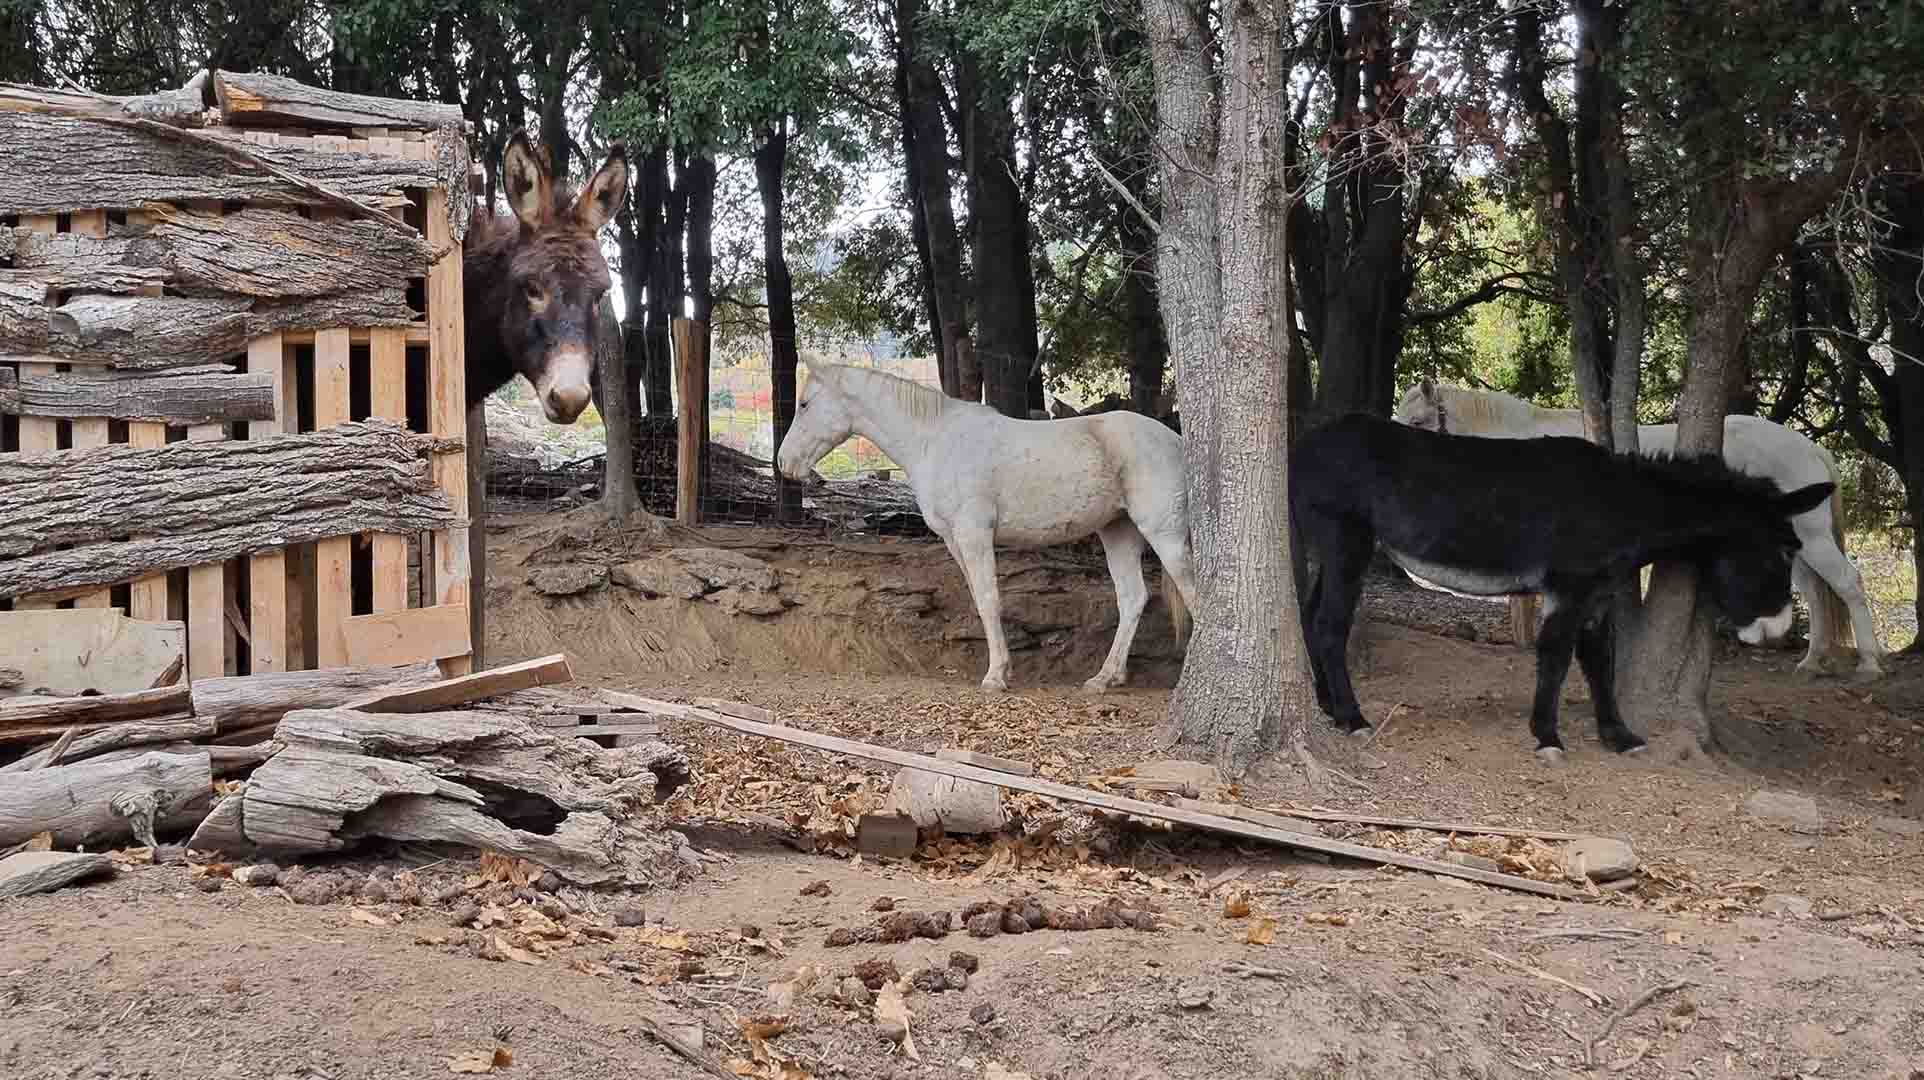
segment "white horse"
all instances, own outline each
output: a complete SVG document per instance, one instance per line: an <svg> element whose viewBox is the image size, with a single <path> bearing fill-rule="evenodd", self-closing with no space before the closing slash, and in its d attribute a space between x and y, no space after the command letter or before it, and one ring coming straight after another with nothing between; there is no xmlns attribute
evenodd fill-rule
<svg viewBox="0 0 1924 1080"><path fill-rule="evenodd" d="M980 686L987 692L1006 691L1009 656L1002 626L994 547L1036 548L1075 541L1095 532L1101 539L1117 594L1119 625L1104 665L1083 687L1094 694L1125 683L1128 654L1147 597L1141 559L1145 538L1164 565L1164 592L1181 642L1195 598L1185 503L1185 475L1180 437L1151 418L1124 411L1058 420L1018 420L881 371L840 365L812 366L798 402L796 418L779 448L777 466L786 477L801 479L830 451L853 435L865 436L904 469L923 517L962 567L987 638L990 663Z"/></svg>
<svg viewBox="0 0 1924 1080"><path fill-rule="evenodd" d="M1834 491L1831 499L1791 520L1802 545L1793 566L1793 587L1806 598L1812 616L1809 646L1796 671L1807 676L1822 673L1831 646L1858 643L1856 677L1871 680L1883 674L1883 655L1859 573L1844 553L1840 498ZM1543 408L1506 394L1436 384L1424 379L1403 394L1394 418L1411 426L1460 434L1521 438L1548 435L1584 435L1580 410ZM1725 417L1724 461L1738 470L1771 478L1786 492L1814 482L1839 481L1835 460L1827 451L1803 435L1757 416L1737 414ZM1750 645L1781 638L1789 629L1793 614L1789 605L1780 613L1740 628L1739 638ZM1676 424L1639 426L1639 453L1649 455L1675 451Z"/></svg>

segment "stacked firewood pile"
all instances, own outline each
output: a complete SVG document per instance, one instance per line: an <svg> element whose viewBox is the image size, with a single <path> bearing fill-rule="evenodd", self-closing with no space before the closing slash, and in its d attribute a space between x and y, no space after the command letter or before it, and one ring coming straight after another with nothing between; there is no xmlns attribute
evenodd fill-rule
<svg viewBox="0 0 1924 1080"><path fill-rule="evenodd" d="M0 897L24 890L9 878L28 873L45 888L60 884L58 854L134 846L208 857L284 859L347 849L370 839L454 845L529 859L582 886L657 884L693 864L679 835L659 829L649 810L689 779L686 755L658 739L652 722L619 724L619 708L558 688L573 679L566 657L558 655L448 679L432 664L378 668L344 668L185 680L177 659L147 688L60 695L42 694L32 658L2 657L0 700ZM71 613L0 613L1 620Z"/></svg>

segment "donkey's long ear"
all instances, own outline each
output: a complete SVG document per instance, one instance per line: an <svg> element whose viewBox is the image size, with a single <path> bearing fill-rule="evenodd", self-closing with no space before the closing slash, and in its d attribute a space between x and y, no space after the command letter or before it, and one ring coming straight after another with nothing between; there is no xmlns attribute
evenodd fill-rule
<svg viewBox="0 0 1924 1080"><path fill-rule="evenodd" d="M503 184L510 207L520 221L532 228L541 226L553 210L552 177L544 154L534 148L524 129L514 132L503 158Z"/></svg>
<svg viewBox="0 0 1924 1080"><path fill-rule="evenodd" d="M1833 483L1826 481L1811 484L1788 493L1778 499L1775 509L1786 517L1793 517L1814 510L1830 497L1835 488Z"/></svg>
<svg viewBox="0 0 1924 1080"><path fill-rule="evenodd" d="M1420 381L1419 386L1422 397L1426 400L1434 401L1436 397L1436 387L1432 380L1425 378Z"/></svg>
<svg viewBox="0 0 1924 1080"><path fill-rule="evenodd" d="M578 225L590 232L595 232L612 219L623 204L628 192L629 172L624 145L617 144L597 171L583 187L574 200L570 211Z"/></svg>

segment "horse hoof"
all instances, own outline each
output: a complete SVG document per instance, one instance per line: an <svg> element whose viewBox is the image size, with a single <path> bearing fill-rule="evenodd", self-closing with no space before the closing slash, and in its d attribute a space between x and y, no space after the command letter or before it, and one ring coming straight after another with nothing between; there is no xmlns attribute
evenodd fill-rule
<svg viewBox="0 0 1924 1080"><path fill-rule="evenodd" d="M1092 696L1101 696L1120 683L1097 678L1082 683L1080 692L1085 695Z"/></svg>
<svg viewBox="0 0 1924 1080"><path fill-rule="evenodd" d="M1535 751L1540 762L1547 766L1560 766L1564 764L1565 758L1565 752L1559 747L1541 747Z"/></svg>
<svg viewBox="0 0 1924 1080"><path fill-rule="evenodd" d="M1370 725L1365 724L1364 726L1350 730L1347 734L1352 738L1360 741L1365 740L1373 736L1375 729Z"/></svg>
<svg viewBox="0 0 1924 1080"><path fill-rule="evenodd" d="M1884 677L1885 673L1881 668L1859 668L1854 671L1851 677L1851 682L1858 685L1864 685L1876 682Z"/></svg>
<svg viewBox="0 0 1924 1080"><path fill-rule="evenodd" d="M1618 751L1622 756L1631 756L1644 754L1649 750L1647 742L1639 742L1637 744L1623 748Z"/></svg>
<svg viewBox="0 0 1924 1080"><path fill-rule="evenodd" d="M985 680L980 685L981 692L990 695L999 695L1006 694L1008 690L1007 681L993 681Z"/></svg>

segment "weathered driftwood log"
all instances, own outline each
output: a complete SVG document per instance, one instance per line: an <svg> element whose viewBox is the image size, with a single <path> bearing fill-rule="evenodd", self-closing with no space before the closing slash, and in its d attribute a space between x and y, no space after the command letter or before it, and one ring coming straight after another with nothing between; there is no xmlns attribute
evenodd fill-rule
<svg viewBox="0 0 1924 1080"><path fill-rule="evenodd" d="M57 847L97 846L136 835L137 823L150 816L162 833L183 823L197 823L209 807L212 790L211 762L205 753L181 755L152 752L125 760L59 766L10 777L0 788L0 847L18 843L44 831L51 832Z"/></svg>
<svg viewBox="0 0 1924 1080"><path fill-rule="evenodd" d="M107 724L148 718L186 711L190 703L188 687L183 684L126 693L26 700L16 699L0 708L0 730L54 724L73 726Z"/></svg>
<svg viewBox="0 0 1924 1080"><path fill-rule="evenodd" d="M305 297L381 289L427 273L434 253L418 235L409 237L371 221L350 219L315 221L281 209L247 209L223 215L196 213L154 203L146 212L154 218L152 224L116 227L106 238L73 234L33 234L15 239L15 270L63 271L70 281L85 282L89 273L105 276L131 268L161 270L169 283L183 295L228 295L270 298Z"/></svg>
<svg viewBox="0 0 1924 1080"><path fill-rule="evenodd" d="M222 732L275 724L290 710L334 708L375 691L428 685L441 679L439 667L431 661L418 664L375 668L331 668L196 680L190 685L195 716L216 720Z"/></svg>
<svg viewBox="0 0 1924 1080"><path fill-rule="evenodd" d="M199 717L189 717L181 719L159 719L122 722L73 739L60 755L60 764L70 764L125 748L180 741L190 742L212 736L217 728L213 720ZM43 767L52 755L53 747L49 746L1 767L0 774L34 771Z"/></svg>
<svg viewBox="0 0 1924 1080"><path fill-rule="evenodd" d="M283 749L254 771L246 790L240 826L246 842L269 851L290 854L338 850L366 837L469 844L519 854L581 884L658 882L675 867L679 838L650 827L642 811L687 779L686 756L663 743L607 751L501 714L469 712L377 714L333 709L290 711L276 730Z"/></svg>
<svg viewBox="0 0 1924 1080"><path fill-rule="evenodd" d="M272 419L276 413L274 374L236 374L223 365L151 373L76 371L21 378L11 369L0 367L0 414L61 418L106 418L187 425L218 422Z"/></svg>
<svg viewBox="0 0 1924 1080"><path fill-rule="evenodd" d="M24 851L0 859L0 900L54 891L74 882L93 877L113 877L117 872L117 866L107 854L43 851Z"/></svg>
<svg viewBox="0 0 1924 1080"><path fill-rule="evenodd" d="M208 756L213 776L217 778L250 771L270 758L281 749L280 744L269 741L245 746L213 746L183 742L172 742L130 747L109 751L86 759L91 763L97 764L128 759L148 753L183 754L204 754Z"/></svg>
<svg viewBox="0 0 1924 1080"><path fill-rule="evenodd" d="M81 90L56 89L15 83L0 83L0 111L36 113L65 116L105 116L138 118L185 128L198 128L204 125L207 111L205 95L208 89L208 72L202 70L180 88L135 96L104 95Z"/></svg>
<svg viewBox="0 0 1924 1080"><path fill-rule="evenodd" d="M0 597L127 581L155 571L212 563L263 550L366 531L404 533L459 525L443 493L433 487L429 457L443 443L386 421L369 420L269 440L182 442L154 449L115 445L34 457L0 454ZM148 534L139 540L92 543L119 534ZM64 550L48 550L56 544L80 545Z"/></svg>
<svg viewBox="0 0 1924 1080"><path fill-rule="evenodd" d="M380 127L426 130L465 123L460 107L437 103L382 98L320 89L285 77L266 74L215 71L214 89L225 123L236 126L335 127Z"/></svg>
<svg viewBox="0 0 1924 1080"><path fill-rule="evenodd" d="M0 173L0 215L64 213L76 208L136 211L149 202L240 201L258 205L325 205L328 201L281 178L240 165L209 139L238 145L278 167L352 197L381 196L401 189L443 186L450 192L449 219L455 238L464 237L471 205L467 190L468 159L465 140L454 127L435 132L428 161L354 151L318 150L308 143L290 142L274 147L245 143L243 132L215 129L202 142L163 140L143 132L86 119L0 112L0 144L9 147L8 168Z"/></svg>
<svg viewBox="0 0 1924 1080"><path fill-rule="evenodd" d="M236 859L253 857L259 850L246 838L243 827L244 794L229 794L219 799L191 836L186 845L191 850L211 854L220 853Z"/></svg>

